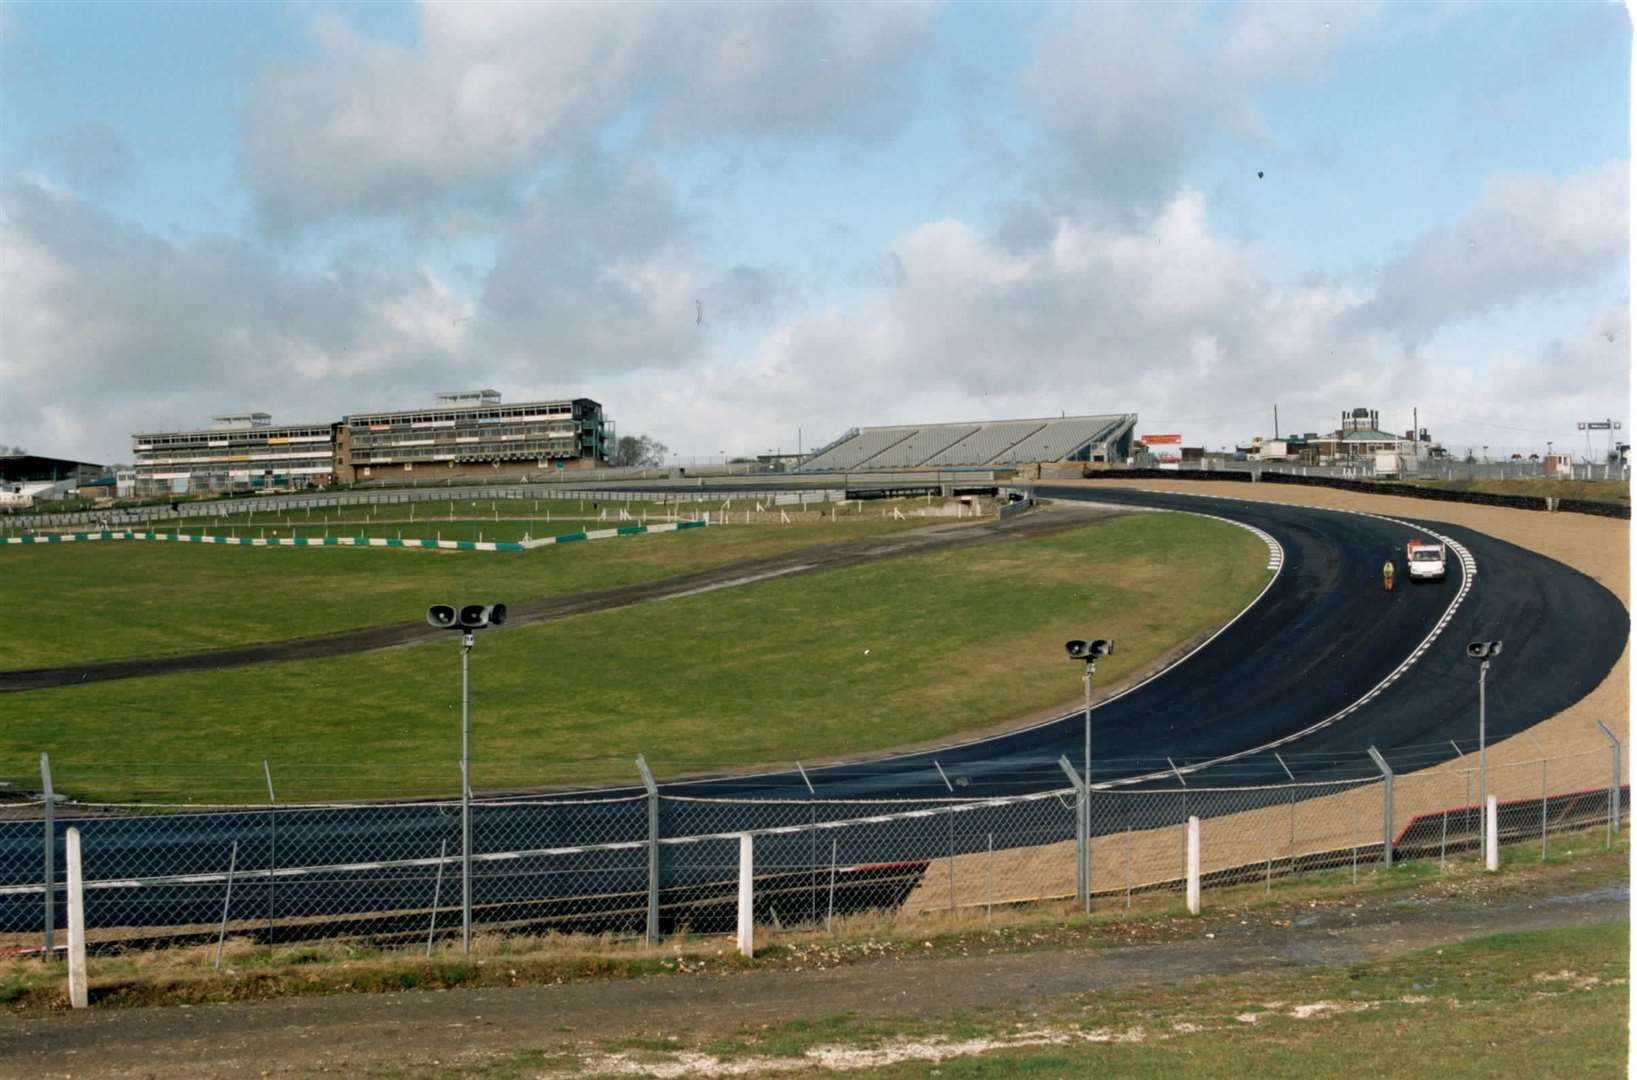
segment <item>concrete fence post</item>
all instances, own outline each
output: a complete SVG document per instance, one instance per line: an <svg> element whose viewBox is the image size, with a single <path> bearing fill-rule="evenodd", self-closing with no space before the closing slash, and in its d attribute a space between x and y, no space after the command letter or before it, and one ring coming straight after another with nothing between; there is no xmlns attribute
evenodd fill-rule
<svg viewBox="0 0 1637 1080"><path fill-rule="evenodd" d="M739 867L737 913L737 943L740 954L748 959L754 956L753 886L754 844L752 833L741 833L739 837Z"/></svg>
<svg viewBox="0 0 1637 1080"><path fill-rule="evenodd" d="M1393 864L1394 818L1394 773L1379 751L1372 745L1366 750L1384 777L1383 830L1384 866L1390 869Z"/></svg>
<svg viewBox="0 0 1637 1080"><path fill-rule="evenodd" d="M1498 808L1497 797L1492 794L1487 796L1485 811L1486 818L1485 837L1485 848L1486 870L1495 873L1499 868L1498 845Z"/></svg>
<svg viewBox="0 0 1637 1080"><path fill-rule="evenodd" d="M639 754L635 761L648 795L648 831L647 864L648 891L646 929L646 938L649 945L657 945L659 938L659 883L660 879L659 852L659 796L657 787L644 756Z"/></svg>
<svg viewBox="0 0 1637 1080"><path fill-rule="evenodd" d="M1200 848L1200 818L1191 815L1187 820L1187 838L1186 899L1188 911L1191 915L1198 915L1200 910L1201 857Z"/></svg>
<svg viewBox="0 0 1637 1080"><path fill-rule="evenodd" d="M68 971L70 1002L72 1008L86 1008L88 1003L85 944L84 903L80 831L71 827L66 831L66 842L68 922Z"/></svg>

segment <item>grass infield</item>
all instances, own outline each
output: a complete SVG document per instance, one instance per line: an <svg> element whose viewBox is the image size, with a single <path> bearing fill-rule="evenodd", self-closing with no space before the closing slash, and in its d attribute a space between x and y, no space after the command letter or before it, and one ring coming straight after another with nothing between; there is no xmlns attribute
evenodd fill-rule
<svg viewBox="0 0 1637 1080"><path fill-rule="evenodd" d="M14 614L27 601L57 598L53 619L31 621L27 631L0 635L0 670L195 652L418 619L427 604L442 598L501 598L511 602L647 581L816 544L861 538L923 525L870 515L826 524L711 528L509 553L333 548L251 548L152 541L118 541L0 547L0 604ZM331 535L408 536L453 539L517 540L532 527L526 522L438 521L425 525L334 526ZM587 523L556 521L534 536L580 531ZM323 536L323 527L302 527L299 536ZM240 529L240 536L258 536L264 525ZM189 525L189 534L227 532Z"/></svg>
<svg viewBox="0 0 1637 1080"><path fill-rule="evenodd" d="M1076 698L1081 671L1062 660L1061 641L1091 631L1120 640L1120 654L1099 666L1099 681L1107 686L1238 613L1267 581L1265 545L1247 531L1202 517L1143 514L1114 518L1050 536L908 557L485 634L472 654L474 787L495 790L635 780L630 761L639 750L665 775L850 755L974 731ZM49 750L58 791L85 797L255 801L266 796L259 763L270 760L281 800L348 799L456 792L459 723L459 650L451 641L346 657L113 682L8 695L0 748L0 774L24 780ZM405 606L455 591L454 583L392 581ZM268 626L284 628L274 615L308 601L299 589L271 588ZM659 546L609 543L599 550L637 560ZM525 560L472 560L461 567L528 567ZM483 585L504 598L502 582Z"/></svg>

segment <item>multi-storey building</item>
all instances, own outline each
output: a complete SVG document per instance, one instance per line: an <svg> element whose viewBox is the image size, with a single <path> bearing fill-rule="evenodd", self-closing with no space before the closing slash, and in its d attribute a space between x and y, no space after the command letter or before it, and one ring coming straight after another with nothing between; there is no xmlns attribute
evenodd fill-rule
<svg viewBox="0 0 1637 1080"><path fill-rule="evenodd" d="M354 414L332 423L273 427L269 414L258 412L217 416L209 430L134 434L134 495L198 493L344 483L525 474L550 469L587 468L604 464L613 449L614 429L598 403L586 398L504 405L494 389L438 394L433 408Z"/></svg>
<svg viewBox="0 0 1637 1080"><path fill-rule="evenodd" d="M505 404L494 389L439 394L431 408L347 415L339 425L336 448L337 476L344 483L494 475L504 469L508 472L595 467L605 463L613 447L614 428L599 403L585 398Z"/></svg>
<svg viewBox="0 0 1637 1080"><path fill-rule="evenodd" d="M273 425L268 413L253 412L215 416L211 429L179 432L140 433L132 436L135 460L134 493L139 496L306 486L333 482L335 469L333 424Z"/></svg>

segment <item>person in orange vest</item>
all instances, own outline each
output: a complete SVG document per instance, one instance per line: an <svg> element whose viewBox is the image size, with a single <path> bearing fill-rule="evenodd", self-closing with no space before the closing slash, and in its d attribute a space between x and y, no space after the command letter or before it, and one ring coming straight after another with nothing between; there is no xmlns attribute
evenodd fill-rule
<svg viewBox="0 0 1637 1080"><path fill-rule="evenodd" d="M1390 559L1383 564L1383 576L1384 586L1387 591L1392 591L1394 583L1395 566L1393 561Z"/></svg>

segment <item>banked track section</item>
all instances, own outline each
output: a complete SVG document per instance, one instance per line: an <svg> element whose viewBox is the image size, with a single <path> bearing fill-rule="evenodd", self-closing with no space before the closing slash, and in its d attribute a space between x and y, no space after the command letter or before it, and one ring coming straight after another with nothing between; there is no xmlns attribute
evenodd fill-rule
<svg viewBox="0 0 1637 1080"><path fill-rule="evenodd" d="M1213 515L1260 530L1278 546L1280 569L1258 602L1185 661L1094 711L1093 779L1101 783L1146 780L1146 764L1167 755L1185 764L1191 785L1211 784L1212 762L1234 760L1236 784L1262 766L1270 783L1284 775L1260 747L1295 744L1309 763L1331 756L1355 777L1364 747L1394 748L1471 737L1476 709L1475 671L1463 652L1467 639L1504 637L1507 662L1491 669L1489 711L1491 736L1496 740L1556 713L1595 687L1618 657L1628 632L1627 613L1611 593L1561 564L1469 530L1285 505L1169 493L1041 487L1039 496ZM449 832L448 808L356 807L313 808L305 813L301 840L281 839L281 866L272 872L241 864L244 883L321 878L324 889L289 890L302 904L287 915L308 921L369 911L425 909L426 898L392 893L400 868L439 860L323 857L349 851L435 851ZM927 751L807 770L821 800L931 798L949 795L933 762L958 783L963 800L1019 793L1018 775L1032 776L1040 793L1063 785L1041 766L1064 754L1079 761L1082 719L1079 711L1028 729ZM526 849L482 838L558 835L594 842L599 827L629 860L623 886L641 892L644 802L638 797L588 810L582 799L637 795L621 789L487 805L477 847L482 861L509 863L507 903L572 904L575 893L592 887L591 871L529 875L522 870L535 856L570 857L581 848ZM189 858L191 847L215 849L257 811L81 819L89 850L100 852L91 880L133 894L213 884L219 873L175 875L173 867L214 865L214 858ZM686 835L666 837L671 846L745 827L725 799L762 799L765 826L796 830L820 818L808 804L777 813L779 801L808 798L806 784L793 772L663 785L664 795L710 799L690 805ZM1383 590L1379 565L1401 549L1408 530L1445 536L1465 554L1460 582ZM0 882L0 932L31 932L41 925L38 877ZM0 865L24 865L6 853L39 848L39 823L15 822L0 827ZM181 922L174 906L143 903L159 923ZM609 869L596 872L597 889L610 888ZM547 890L542 896L517 895L518 888ZM879 859L903 858L904 852L882 850ZM191 921L213 920L205 905ZM858 813L837 803L835 818Z"/></svg>

